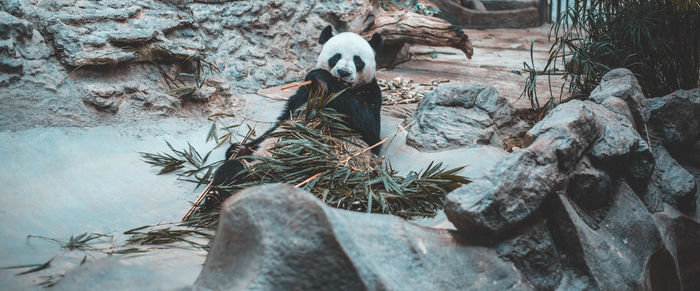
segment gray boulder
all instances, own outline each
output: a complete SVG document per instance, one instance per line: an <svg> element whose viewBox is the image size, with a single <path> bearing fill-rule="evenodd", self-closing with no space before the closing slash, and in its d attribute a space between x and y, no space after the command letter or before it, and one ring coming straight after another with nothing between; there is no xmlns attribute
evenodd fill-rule
<svg viewBox="0 0 700 291"><path fill-rule="evenodd" d="M422 99L411 120L416 122L409 128L406 140L407 144L422 151L439 151L474 145L490 145L501 146L504 138L521 135L527 126L514 115L514 110L507 99L494 88L489 86L456 84L443 84Z"/></svg>
<svg viewBox="0 0 700 291"><path fill-rule="evenodd" d="M618 115L597 104L587 101L572 101L560 105L553 110L541 121L528 131L524 138L524 144L528 147L511 154L499 162L483 177L448 194L446 200L445 213L458 230L499 236L510 232L536 213L545 199L552 193L569 189L574 199L587 201L582 205L591 209L589 223L593 224L600 219L601 214L594 212L609 203L608 192L611 177L600 170L589 168L592 162L585 158L586 163L574 170L587 153L595 160L603 161L604 169L621 169L631 180L647 182L654 165L649 149L624 116Z"/></svg>
<svg viewBox="0 0 700 291"><path fill-rule="evenodd" d="M637 123L646 123L649 119L649 107L646 102L645 97L639 84L633 73L627 69L619 68L610 71L603 76L600 83L591 93L589 98L595 102L600 104L604 103L604 100L610 97L617 97L623 99L628 105Z"/></svg>
<svg viewBox="0 0 700 291"><path fill-rule="evenodd" d="M698 248L700 245L700 223L697 218L693 219L676 210L668 205L665 205L664 211L654 214L653 217L660 231L664 242L668 250L675 260L675 266L679 273L682 290L700 290L700 259L700 252Z"/></svg>
<svg viewBox="0 0 700 291"><path fill-rule="evenodd" d="M637 125L636 124L634 117L629 107L625 101L620 98L611 96L606 98L599 103L607 109L613 112L622 116L626 117L626 119L630 121L633 126Z"/></svg>
<svg viewBox="0 0 700 291"><path fill-rule="evenodd" d="M649 196L657 197L684 213L692 215L696 209L696 192L697 188L694 176L678 163L666 150L663 146L657 145L653 150L656 165L647 189Z"/></svg>
<svg viewBox="0 0 700 291"><path fill-rule="evenodd" d="M672 150L680 150L687 149L693 145L700 137L700 88L689 90L679 90L663 97L654 98L648 99L651 111L650 125L663 141L665 146Z"/></svg>
<svg viewBox="0 0 700 291"><path fill-rule="evenodd" d="M448 194L446 200L445 213L458 230L499 236L510 232L534 214L549 195L558 191L569 193L571 199L581 202L582 210L587 214L585 220L593 227L601 220L610 201L609 192L612 176L606 172L620 173L632 182L639 193L645 193L647 184L654 168L654 158L646 143L633 128L631 122L622 115L617 114L600 105L587 101L571 101L556 107L541 121L528 131L523 140L527 147L511 154L499 162L483 177ZM659 201L658 196L640 195L649 209L656 211Z"/></svg>
<svg viewBox="0 0 700 291"><path fill-rule="evenodd" d="M238 193L224 203L216 236L201 273L194 284L194 288L223 290L259 289L272 290L296 289L301 290L425 290L431 289L454 290L478 289L497 290L525 290L535 288L518 272L514 272L514 264L500 258L496 250L477 244L469 236L454 232L420 227L393 216L353 212L331 208L308 193L280 183L249 188ZM545 247L546 234L537 235L537 241L541 235Z"/></svg>
<svg viewBox="0 0 700 291"><path fill-rule="evenodd" d="M551 144L556 154L559 167L564 171L568 171L577 163L583 152L589 148L595 141L599 139L603 131L604 125L597 120L598 113L605 110L605 109L592 103L579 101L576 100L559 105L548 114L543 120L539 122L528 131L523 140L524 146L529 146L537 140L538 143L547 144Z"/></svg>
<svg viewBox="0 0 700 291"><path fill-rule="evenodd" d="M546 228L545 221L540 221L513 238L505 241L497 246L496 249L499 255L513 262L518 269L534 286L538 290L553 290L560 284L562 277L562 267L560 263L560 258L553 240L548 229Z"/></svg>
<svg viewBox="0 0 700 291"><path fill-rule="evenodd" d="M651 215L631 188L623 181L616 181L612 204L597 229L592 228L578 215L577 205L564 195L555 195L548 209L550 231L562 258L565 269L573 268L574 277L582 278L583 289L618 290L677 290L679 281L673 258L665 247Z"/></svg>
<svg viewBox="0 0 700 291"><path fill-rule="evenodd" d="M568 198L576 205L582 219L592 228L597 229L608 211L613 199L613 179L611 175L605 171L598 168L592 164L589 158L584 156L574 169L569 175L566 193Z"/></svg>
<svg viewBox="0 0 700 291"><path fill-rule="evenodd" d="M553 151L542 151L525 148L509 155L493 167L491 171L482 178L461 187L449 193L446 199L445 212L448 218L458 230L476 234L484 234L490 236L503 236L519 226L537 210L545 199L554 189L560 179L556 156Z"/></svg>
<svg viewBox="0 0 700 291"><path fill-rule="evenodd" d="M645 139L635 130L631 121L624 116L605 109L596 104L588 103L590 109L596 111L596 119L603 129L600 139L593 144L588 153L595 162L602 164L609 170L622 173L632 180L633 186L639 191L641 186L646 184L650 177L654 167L654 158Z"/></svg>

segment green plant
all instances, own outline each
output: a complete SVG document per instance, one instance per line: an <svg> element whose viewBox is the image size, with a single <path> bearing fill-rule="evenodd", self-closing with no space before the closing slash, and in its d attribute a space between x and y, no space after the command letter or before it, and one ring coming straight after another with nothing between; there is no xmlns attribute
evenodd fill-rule
<svg viewBox="0 0 700 291"><path fill-rule="evenodd" d="M174 97L181 98L192 96L203 85L207 78L207 69L209 74L219 73L221 72L217 65L207 60L208 55L202 51L197 51L190 55L176 53L164 46L156 45L148 51L135 50L141 58L155 66L158 70L169 89L167 93ZM171 77L163 66L172 63L178 64L176 73ZM195 81L193 85L188 85L189 80Z"/></svg>
<svg viewBox="0 0 700 291"><path fill-rule="evenodd" d="M555 40L549 52L550 56L544 70L538 71L531 67L525 66L525 71L530 74L523 94L528 96L535 107L538 103L534 85L537 76L559 74L567 80L568 89L573 98L585 99L598 84L603 75L612 69L622 67L630 69L637 77L647 97L662 96L679 89L688 89L700 86L700 3L696 0L604 0L597 1L574 0L573 5L556 20L549 36ZM557 69L557 63L566 65Z"/></svg>

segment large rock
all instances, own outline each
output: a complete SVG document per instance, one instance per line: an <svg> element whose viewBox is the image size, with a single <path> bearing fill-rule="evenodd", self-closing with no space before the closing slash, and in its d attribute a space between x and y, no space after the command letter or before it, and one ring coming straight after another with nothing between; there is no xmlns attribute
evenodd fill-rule
<svg viewBox="0 0 700 291"><path fill-rule="evenodd" d="M611 175L605 171L600 169L593 165L588 157L583 157L580 162L569 175L568 184L566 191L567 196L576 206L582 219L593 229L597 229L600 223L606 215L612 202L613 198L612 192L613 188L613 179Z"/></svg>
<svg viewBox="0 0 700 291"><path fill-rule="evenodd" d="M545 227L545 221L532 224L532 227L526 229L523 233L503 242L496 247L498 253L503 257L513 262L518 269L534 286L538 290L554 290L561 282L563 269L560 262L560 258L550 234L549 230Z"/></svg>
<svg viewBox="0 0 700 291"><path fill-rule="evenodd" d="M524 146L529 146L535 142L542 143L552 144L552 148L556 153L558 163L560 168L564 171L568 171L577 163L583 152L589 148L594 142L600 138L604 127L597 119L598 113L604 110L589 102L576 101L572 101L561 105L552 110L543 120L539 122L529 130L523 140Z"/></svg>
<svg viewBox="0 0 700 291"><path fill-rule="evenodd" d="M533 150L528 148L513 153L495 165L489 173L483 177L459 188L449 193L446 199L445 212L447 216L457 229L466 232L500 236L505 235L520 225L536 211L548 195L552 193L560 179L556 156L553 151L545 151Z"/></svg>
<svg viewBox="0 0 700 291"><path fill-rule="evenodd" d="M666 146L671 150L681 150L690 148L700 137L700 88L689 90L679 90L663 97L654 98L648 99L651 112L650 124L654 131L658 133Z"/></svg>
<svg viewBox="0 0 700 291"><path fill-rule="evenodd" d="M649 196L658 197L667 203L684 213L691 215L696 212L696 193L697 187L694 176L678 163L666 150L663 146L658 145L653 148L653 152L656 164L653 174L648 186Z"/></svg>
<svg viewBox="0 0 700 291"><path fill-rule="evenodd" d="M548 209L550 218L548 225L558 250L563 259L564 268L574 268L578 276L591 279L582 280L590 285L581 289L620 290L677 290L679 281L673 258L665 247L651 215L631 188L624 181L617 181L614 191L613 202L597 229L591 228L577 213L575 204L563 195L556 195Z"/></svg>
<svg viewBox="0 0 700 291"><path fill-rule="evenodd" d="M696 219L692 219L666 204L664 211L654 214L653 217L660 231L666 246L675 260L676 269L679 270L682 290L700 290L700 253L699 249L700 243L700 222Z"/></svg>
<svg viewBox="0 0 700 291"><path fill-rule="evenodd" d="M287 185L276 184L249 188L233 196L224 203L216 236L202 271L195 283L195 288L222 290L260 289L273 290L293 289L308 290L425 290L432 289L461 290L470 289L521 290L535 288L515 268L514 264L500 258L497 250L476 244L469 236L449 231L424 228L391 216L353 212L331 208L310 194ZM546 246L546 234L536 236Z"/></svg>
<svg viewBox="0 0 700 291"><path fill-rule="evenodd" d="M488 86L456 84L443 84L422 99L411 120L416 122L410 128L406 139L406 143L422 151L439 151L474 145L483 145L487 144L501 146L504 138L521 135L525 128L525 124L515 117L513 108L505 97L499 94L495 88Z"/></svg>
<svg viewBox="0 0 700 291"><path fill-rule="evenodd" d="M654 159L647 143L638 133L629 119L624 116L605 109L597 104L588 103L591 110L595 110L597 118L597 122L602 126L603 130L602 134L599 140L595 142L588 152L593 161L603 165L609 170L625 174L631 181L636 190L639 192L644 184L645 186L652 173L654 166Z"/></svg>
<svg viewBox="0 0 700 291"><path fill-rule="evenodd" d="M597 103L604 103L604 100L610 97L617 97L623 99L628 105L632 113L637 124L646 123L649 119L650 112L641 88L636 78L632 72L627 69L619 68L610 71L603 76L600 83L591 93L589 98Z"/></svg>

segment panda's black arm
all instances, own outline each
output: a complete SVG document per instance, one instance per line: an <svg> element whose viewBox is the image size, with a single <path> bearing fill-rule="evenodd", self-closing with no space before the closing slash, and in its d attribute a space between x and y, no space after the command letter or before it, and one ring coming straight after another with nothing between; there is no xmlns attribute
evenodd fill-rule
<svg viewBox="0 0 700 291"><path fill-rule="evenodd" d="M309 90L305 85L298 88L295 94L288 99L284 109L281 114L276 120L270 128L253 140L246 142L243 146L244 148L257 149L258 145L266 139L269 134L279 128L279 122L290 120L292 112L301 106L306 103ZM228 160L238 150L239 146L238 144L233 144L226 150L226 159Z"/></svg>
<svg viewBox="0 0 700 291"><path fill-rule="evenodd" d="M306 81L312 81L312 84L299 87L294 95L288 99L284 109L273 125L268 130L258 137L248 142L244 146L245 148L256 149L260 143L264 141L270 133L276 130L279 126L279 122L285 121L290 119L293 112L306 103L309 95L311 91L326 91L335 92L344 89L343 85L332 76L329 72L322 69L315 69L308 73L305 78ZM226 150L226 159L230 159L231 156L238 151L238 144L233 144Z"/></svg>
<svg viewBox="0 0 700 291"><path fill-rule="evenodd" d="M354 91L354 98L352 98L354 104L350 107L354 109L350 114L350 121L357 124L351 127L357 130L362 136L364 141L370 146L374 145L380 141L381 120L381 106L383 101L380 88L375 78L369 83ZM371 149L376 154L380 154L381 146Z"/></svg>
<svg viewBox="0 0 700 291"><path fill-rule="evenodd" d="M350 106L350 110L347 114L349 115L349 126L357 131L361 135L363 140L370 146L374 145L380 141L380 107L379 107L356 98L346 98L349 102ZM379 146L372 149L375 154L379 154L381 147Z"/></svg>
<svg viewBox="0 0 700 291"><path fill-rule="evenodd" d="M380 115L382 99L381 96L381 90L375 80L373 82L355 90L345 92L334 100L330 105L335 110L346 115L349 127L353 129L359 133L364 141L370 146L374 145L380 141L380 134L381 124ZM379 154L381 147L378 146L372 149L375 154Z"/></svg>

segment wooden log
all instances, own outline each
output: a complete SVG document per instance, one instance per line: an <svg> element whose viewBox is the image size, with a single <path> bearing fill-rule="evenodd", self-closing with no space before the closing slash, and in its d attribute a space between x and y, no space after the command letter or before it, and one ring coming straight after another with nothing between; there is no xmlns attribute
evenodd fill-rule
<svg viewBox="0 0 700 291"><path fill-rule="evenodd" d="M473 49L471 42L468 37L461 28L454 26L443 20L435 17L426 16L408 11L397 11L390 13L382 13L375 17L371 27L367 31L360 34L366 37L370 37L373 33L377 32L381 34L384 40L385 45L398 45L406 43L433 46L440 46L453 47L463 51L468 59L472 59Z"/></svg>
<svg viewBox="0 0 700 291"><path fill-rule="evenodd" d="M349 31L357 33L368 39L376 32L381 34L384 39L384 50L378 54L378 65L386 67L408 60L411 55L407 55L407 45L415 44L433 46L454 47L464 52L467 58L471 58L473 54L473 48L470 40L461 28L454 26L440 18L422 15L406 10L384 11L376 0L367 0L359 9L359 13L344 18L336 16L330 19L335 28L341 31Z"/></svg>

